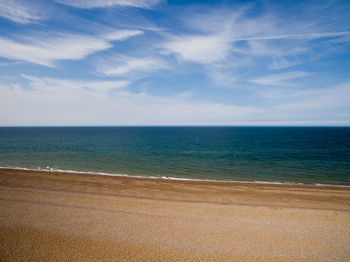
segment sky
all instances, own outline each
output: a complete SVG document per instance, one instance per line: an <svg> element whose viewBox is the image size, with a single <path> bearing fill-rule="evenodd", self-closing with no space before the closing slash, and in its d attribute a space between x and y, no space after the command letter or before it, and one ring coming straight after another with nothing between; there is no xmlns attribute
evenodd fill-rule
<svg viewBox="0 0 350 262"><path fill-rule="evenodd" d="M350 1L236 1L106 0L0 0L0 126L82 126L164 125L293 126L350 126Z"/></svg>

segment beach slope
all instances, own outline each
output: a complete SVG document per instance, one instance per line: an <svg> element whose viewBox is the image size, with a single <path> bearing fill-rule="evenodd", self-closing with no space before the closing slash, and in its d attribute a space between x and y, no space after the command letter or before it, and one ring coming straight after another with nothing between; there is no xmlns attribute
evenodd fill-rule
<svg viewBox="0 0 350 262"><path fill-rule="evenodd" d="M84 174L8 169L1 168L0 173L0 261L256 261L350 261L350 187L280 185L244 183L232 183L117 177Z"/></svg>

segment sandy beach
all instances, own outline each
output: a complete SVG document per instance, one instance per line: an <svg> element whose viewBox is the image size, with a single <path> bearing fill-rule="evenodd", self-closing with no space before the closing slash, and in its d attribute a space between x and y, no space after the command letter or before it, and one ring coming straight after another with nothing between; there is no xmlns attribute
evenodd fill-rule
<svg viewBox="0 0 350 262"><path fill-rule="evenodd" d="M350 188L342 187L257 184L184 181L103 176L26 170L0 169L0 261L350 261Z"/></svg>

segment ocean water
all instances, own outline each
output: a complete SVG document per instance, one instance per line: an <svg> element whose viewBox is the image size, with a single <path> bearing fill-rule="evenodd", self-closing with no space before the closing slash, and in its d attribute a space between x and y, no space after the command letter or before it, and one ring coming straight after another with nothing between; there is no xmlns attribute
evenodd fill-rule
<svg viewBox="0 0 350 262"><path fill-rule="evenodd" d="M344 127L0 127L0 167L16 167L38 169L71 170L75 171L117 174L124 174L134 176L145 176L240 181L258 181L292 183L350 185L350 128Z"/></svg>

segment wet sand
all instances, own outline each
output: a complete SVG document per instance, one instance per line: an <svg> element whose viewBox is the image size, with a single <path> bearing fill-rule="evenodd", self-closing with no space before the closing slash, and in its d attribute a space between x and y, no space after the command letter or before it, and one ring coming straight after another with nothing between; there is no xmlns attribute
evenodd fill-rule
<svg viewBox="0 0 350 262"><path fill-rule="evenodd" d="M134 178L5 169L0 169L0 261L350 261L350 188L332 187L257 184L204 182Z"/></svg>

